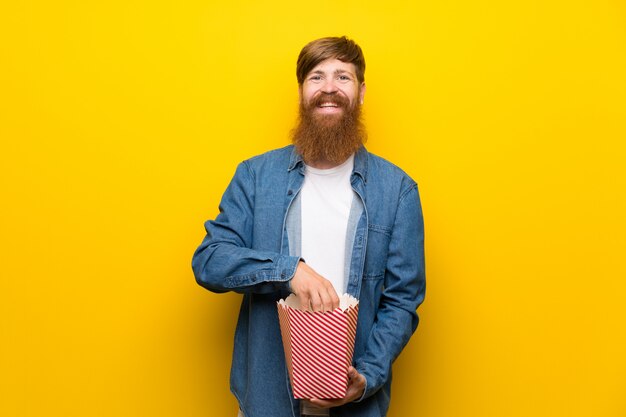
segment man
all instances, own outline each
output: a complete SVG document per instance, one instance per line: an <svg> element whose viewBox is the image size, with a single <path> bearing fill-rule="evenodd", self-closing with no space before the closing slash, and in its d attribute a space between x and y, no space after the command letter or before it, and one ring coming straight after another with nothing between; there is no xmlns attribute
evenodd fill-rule
<svg viewBox="0 0 626 417"><path fill-rule="evenodd" d="M297 64L300 104L300 120L293 132L293 145L257 156L241 163L223 196L218 217L205 223L207 235L193 256L192 265L198 284L214 292L235 291L244 294L236 331L231 374L231 390L239 402L240 414L249 417L280 417L314 415L365 417L384 416L389 406L392 364L418 325L417 307L423 302L425 289L422 215L416 183L396 166L366 151L363 145L366 133L359 114L365 93L364 73L365 63L361 48L351 40L342 37L317 39L302 48ZM349 369L349 383L346 398L327 400L317 399L295 400L291 392L281 339L276 302L294 292L302 305L313 311L329 311L338 307L338 296L346 292L360 300L353 364Z"/></svg>

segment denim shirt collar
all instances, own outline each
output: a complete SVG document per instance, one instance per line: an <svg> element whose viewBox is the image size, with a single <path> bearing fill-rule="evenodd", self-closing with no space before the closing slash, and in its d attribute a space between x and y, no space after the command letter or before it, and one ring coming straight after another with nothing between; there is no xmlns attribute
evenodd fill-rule
<svg viewBox="0 0 626 417"><path fill-rule="evenodd" d="M368 163L367 152L366 148L362 145L355 154L354 163L353 174L359 175L366 184L367 182L367 173ZM295 146L294 146L291 153L288 171L291 171L297 167L302 166L304 162L301 155L296 150Z"/></svg>

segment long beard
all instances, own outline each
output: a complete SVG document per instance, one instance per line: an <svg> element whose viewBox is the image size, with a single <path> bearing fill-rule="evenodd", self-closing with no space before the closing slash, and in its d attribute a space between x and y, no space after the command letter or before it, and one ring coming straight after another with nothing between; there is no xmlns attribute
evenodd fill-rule
<svg viewBox="0 0 626 417"><path fill-rule="evenodd" d="M298 123L292 132L292 139L294 144L306 163L327 162L334 164L339 164L345 161L349 156L357 151L361 145L365 143L367 136L365 127L361 119L361 107L356 103L351 107L347 99L336 94L321 94L318 98L306 104L301 100ZM331 101L344 109L340 114L316 114L315 110L320 103Z"/></svg>

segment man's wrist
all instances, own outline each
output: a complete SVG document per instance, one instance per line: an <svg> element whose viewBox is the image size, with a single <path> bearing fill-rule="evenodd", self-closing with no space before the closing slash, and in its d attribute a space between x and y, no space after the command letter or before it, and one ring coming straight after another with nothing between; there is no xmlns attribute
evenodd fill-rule
<svg viewBox="0 0 626 417"><path fill-rule="evenodd" d="M358 369L357 367L357 372L362 375L365 381L365 386L364 384L363 390L359 398L355 399L353 402L357 403L363 401L366 397L366 396L368 389L368 379L366 375L365 374L363 369Z"/></svg>
<svg viewBox="0 0 626 417"><path fill-rule="evenodd" d="M299 267L301 263L306 263L304 259L300 257L297 257L297 262L295 263L295 267L292 274L286 282L287 289L290 293L294 293L295 294L292 288L291 283L291 282L295 276Z"/></svg>

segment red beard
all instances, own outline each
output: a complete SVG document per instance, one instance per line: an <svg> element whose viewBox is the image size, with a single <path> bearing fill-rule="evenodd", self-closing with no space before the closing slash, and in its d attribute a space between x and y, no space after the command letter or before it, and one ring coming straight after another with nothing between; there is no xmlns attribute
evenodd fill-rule
<svg viewBox="0 0 626 417"><path fill-rule="evenodd" d="M300 102L299 120L297 125L292 132L292 138L297 150L307 164L313 164L323 162L339 165L346 160L349 156L357 151L361 145L365 143L367 137L365 127L361 119L361 107L356 102L351 107L348 100L344 97L335 93L331 94L322 93L309 103ZM323 103L334 103L343 110L337 114L320 114L315 110Z"/></svg>

